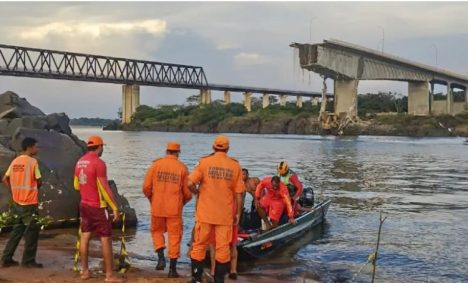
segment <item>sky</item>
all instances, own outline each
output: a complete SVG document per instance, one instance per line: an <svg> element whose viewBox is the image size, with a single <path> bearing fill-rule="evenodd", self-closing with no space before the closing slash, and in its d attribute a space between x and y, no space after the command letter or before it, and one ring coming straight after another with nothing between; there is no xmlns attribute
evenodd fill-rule
<svg viewBox="0 0 468 283"><path fill-rule="evenodd" d="M290 42L319 43L326 39L334 38L379 50L384 46L384 52L426 64L443 68L468 76L468 2L135 2L0 2L0 43L5 44L155 61L202 66L210 83L312 91L321 91L321 80L318 74L299 70ZM0 79L0 94L10 89L47 113L64 112L73 118L84 117L116 118L121 102L122 85L11 77L2 77ZM164 104L183 104L190 95L199 94L196 90L150 87L140 87L140 103L152 106ZM387 91L407 94L407 82L361 81L358 89L359 93ZM232 100L239 103L242 99L241 93L232 93ZM212 92L213 99L222 99L222 92ZM328 89L333 89L329 80Z"/></svg>

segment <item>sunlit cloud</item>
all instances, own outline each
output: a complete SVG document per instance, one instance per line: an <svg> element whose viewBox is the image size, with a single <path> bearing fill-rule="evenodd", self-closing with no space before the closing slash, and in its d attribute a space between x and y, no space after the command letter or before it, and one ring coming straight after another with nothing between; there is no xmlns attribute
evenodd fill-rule
<svg viewBox="0 0 468 283"><path fill-rule="evenodd" d="M23 28L19 34L20 38L37 40L47 38L48 36L57 35L67 37L87 36L95 39L104 36L123 34L134 32L142 32L158 36L168 32L166 21L154 19L152 20L121 22L110 22L92 23L74 22L54 22L31 28Z"/></svg>
<svg viewBox="0 0 468 283"><path fill-rule="evenodd" d="M262 55L255 53L247 53L241 52L235 56L235 61L237 65L241 65L245 66L252 65L256 65L268 63L270 60L266 57Z"/></svg>

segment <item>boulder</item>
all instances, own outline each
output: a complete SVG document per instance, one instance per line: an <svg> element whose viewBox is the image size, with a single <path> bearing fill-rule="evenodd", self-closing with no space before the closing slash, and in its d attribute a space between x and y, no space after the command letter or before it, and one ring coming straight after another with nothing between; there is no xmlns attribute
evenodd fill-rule
<svg viewBox="0 0 468 283"><path fill-rule="evenodd" d="M111 190L112 188L113 193L115 196L117 204L119 211L125 213L125 222L126 226L136 226L137 222L137 218L135 209L131 208L129 203L127 199L118 193L117 187L114 181L110 179L109 183ZM116 223L114 223L114 225L121 226L121 224L122 216L119 221Z"/></svg>
<svg viewBox="0 0 468 283"><path fill-rule="evenodd" d="M24 117L18 118L14 118L8 125L5 132L4 133L11 136L15 133L18 128L42 129L46 129L47 127L47 120L45 117L37 116L26 116Z"/></svg>
<svg viewBox="0 0 468 283"><path fill-rule="evenodd" d="M0 178L4 178L3 177L9 166L12 160L16 157L16 153L7 148L2 145L0 145ZM11 198L9 190L2 184L4 183L0 183L0 211L4 211L8 206L9 202Z"/></svg>
<svg viewBox="0 0 468 283"><path fill-rule="evenodd" d="M42 177L42 186L39 191L39 215L52 217L54 221L51 226L60 227L65 225L78 223L80 194L74 188L73 184L74 174L74 168L77 161L86 151L86 144L73 134L69 125L69 117L64 113L57 113L46 115L13 92L6 92L0 96L0 172L2 177L13 159L22 151L21 142L26 137L36 138L40 150L37 157ZM110 185L115 195L119 207L126 215L126 225L135 226L137 221L136 212L130 206L127 200L119 194L115 183L110 180ZM11 196L7 188L0 184L0 212L8 208Z"/></svg>
<svg viewBox="0 0 468 283"><path fill-rule="evenodd" d="M69 118L65 113L54 113L47 116L47 125L48 129L55 130L55 131L69 135L72 133L71 129L69 126L70 119Z"/></svg>
<svg viewBox="0 0 468 283"><path fill-rule="evenodd" d="M7 130L9 122L9 121L5 119L1 119L0 122L0 134L5 134Z"/></svg>
<svg viewBox="0 0 468 283"><path fill-rule="evenodd" d="M17 118L25 116L46 116L39 108L33 106L24 98L19 97L15 92L8 91L0 95L0 113L5 113L11 111L5 115L0 118Z"/></svg>

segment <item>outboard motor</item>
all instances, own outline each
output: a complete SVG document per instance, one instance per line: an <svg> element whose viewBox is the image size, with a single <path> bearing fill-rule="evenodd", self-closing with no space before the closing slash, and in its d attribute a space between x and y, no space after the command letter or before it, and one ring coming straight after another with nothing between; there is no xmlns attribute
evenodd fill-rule
<svg viewBox="0 0 468 283"><path fill-rule="evenodd" d="M308 187L304 189L302 194L299 200L301 206L306 207L313 207L314 205L314 192L312 188L310 187Z"/></svg>

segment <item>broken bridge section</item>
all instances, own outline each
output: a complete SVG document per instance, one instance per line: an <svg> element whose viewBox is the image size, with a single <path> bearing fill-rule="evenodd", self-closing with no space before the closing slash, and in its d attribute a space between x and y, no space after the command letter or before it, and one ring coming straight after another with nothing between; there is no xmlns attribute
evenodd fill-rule
<svg viewBox="0 0 468 283"><path fill-rule="evenodd" d="M336 116L345 114L349 117L357 117L357 87L360 80L387 80L408 82L408 113L414 115L445 114L453 115L467 110L468 94L467 96L468 77L463 75L411 61L406 59L338 40L331 39L319 44L307 44L293 43L289 46L299 49L299 60L302 68L319 74L325 78L334 79L335 111ZM434 84L441 84L447 86L447 101L434 101ZM453 89L459 89L465 91L465 102L453 102Z"/></svg>

